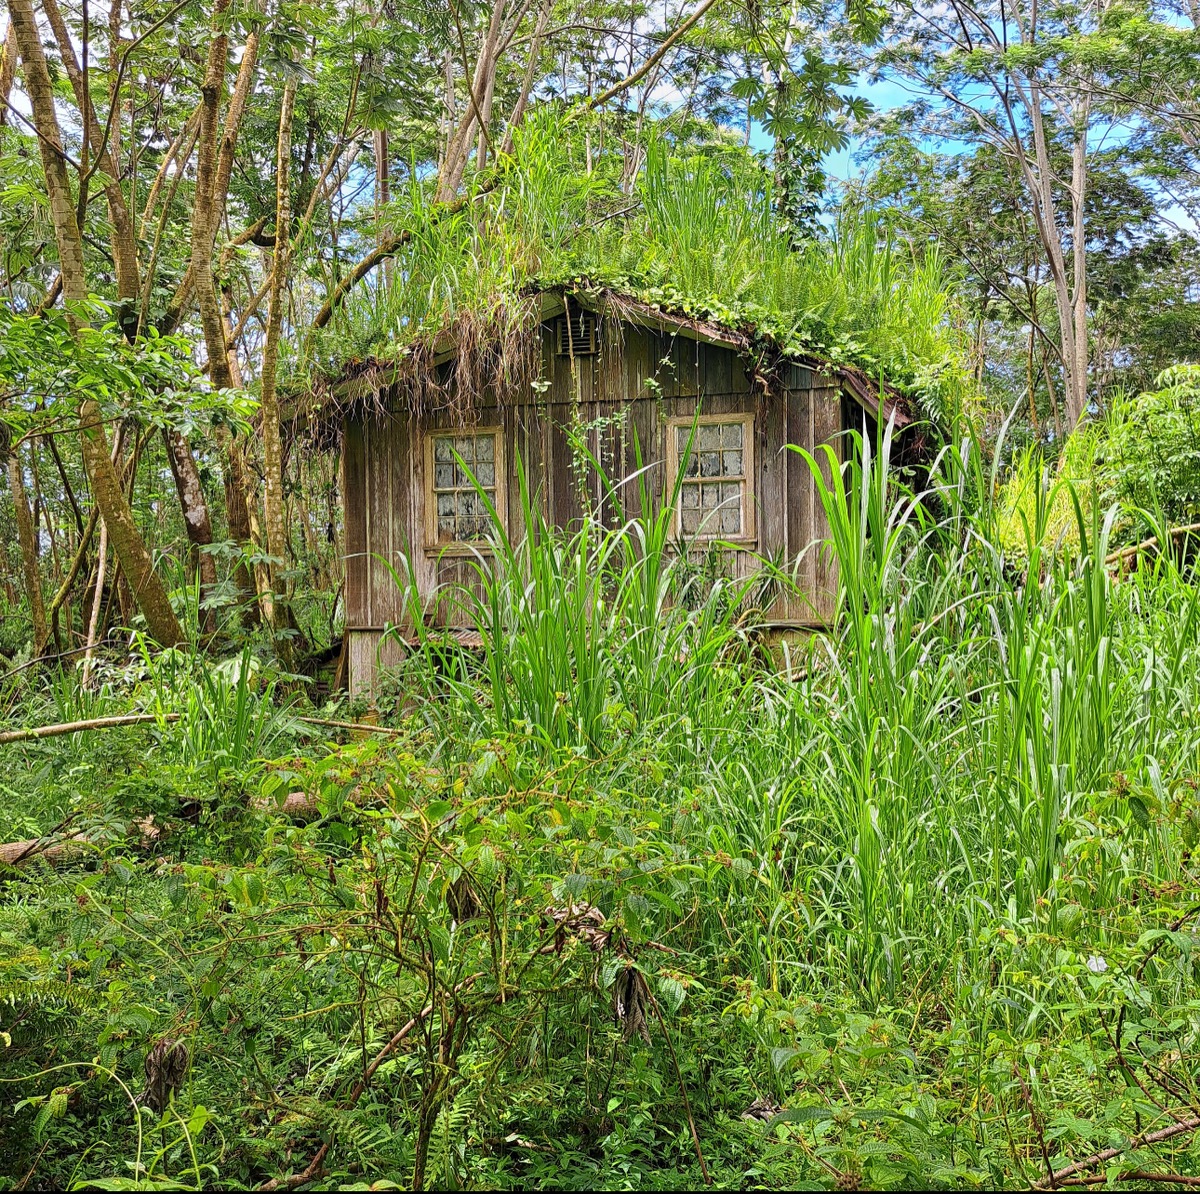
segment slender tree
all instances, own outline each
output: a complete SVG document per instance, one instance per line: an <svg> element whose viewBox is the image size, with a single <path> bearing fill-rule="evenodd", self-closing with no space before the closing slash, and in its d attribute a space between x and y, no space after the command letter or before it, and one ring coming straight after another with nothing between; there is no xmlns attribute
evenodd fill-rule
<svg viewBox="0 0 1200 1194"><path fill-rule="evenodd" d="M260 382L260 410L264 479L263 505L267 548L270 556L271 602L269 617L286 654L291 654L290 640L296 629L289 606L283 574L289 553L283 489L283 465L281 419L277 388L277 376L286 282L290 265L291 186L290 173L292 130L296 92L295 74L289 72L284 85L278 131L276 167L276 233L270 277L268 314Z"/></svg>
<svg viewBox="0 0 1200 1194"><path fill-rule="evenodd" d="M72 195L66 155L54 103L54 93L31 0L10 0L9 8L40 151L58 253L63 293L71 326L78 337L88 297L83 240ZM85 393L78 402L78 418L85 466L111 542L152 636L170 646L183 641L181 628L140 533L109 452L101 408L94 397Z"/></svg>
<svg viewBox="0 0 1200 1194"><path fill-rule="evenodd" d="M49 631L40 575L37 540L37 532L27 498L21 463L17 449L8 443L7 428L0 423L0 452L5 458L10 494L14 508L24 584L30 608L33 631L33 653L36 658L44 652L49 636Z"/></svg>

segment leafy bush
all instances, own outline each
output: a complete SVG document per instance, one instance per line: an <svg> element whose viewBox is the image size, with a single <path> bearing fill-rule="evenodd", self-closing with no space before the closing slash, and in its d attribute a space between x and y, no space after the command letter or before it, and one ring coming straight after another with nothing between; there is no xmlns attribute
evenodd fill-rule
<svg viewBox="0 0 1200 1194"><path fill-rule="evenodd" d="M1008 560L1019 567L1027 562L1033 549L1074 551L1079 545L1079 514L1089 520L1093 507L1110 497L1099 459L1103 441L1102 428L1085 420L1072 432L1057 460L1040 444L1028 444L1016 453L996 500L997 539Z"/></svg>
<svg viewBox="0 0 1200 1194"><path fill-rule="evenodd" d="M1116 495L1129 504L1153 512L1158 506L1173 523L1189 523L1200 517L1200 365L1181 364L1164 371L1155 380L1156 389L1116 403L1108 421L1104 452L1104 471Z"/></svg>

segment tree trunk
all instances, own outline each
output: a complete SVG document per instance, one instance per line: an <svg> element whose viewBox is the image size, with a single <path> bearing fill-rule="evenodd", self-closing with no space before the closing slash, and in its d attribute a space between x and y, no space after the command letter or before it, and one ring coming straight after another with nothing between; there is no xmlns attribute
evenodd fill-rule
<svg viewBox="0 0 1200 1194"><path fill-rule="evenodd" d="M240 126L254 82L260 34L253 30L247 36L237 77L227 110L218 157L213 202L214 233L224 217L226 202Z"/></svg>
<svg viewBox="0 0 1200 1194"><path fill-rule="evenodd" d="M235 437L223 430L217 433L226 460L223 471L228 533L244 553L252 544L252 528L248 502L257 496L251 492L248 472L241 446ZM234 569L234 579L241 597L242 620L249 626L256 626L262 621L255 579L245 559L239 559ZM232 297L228 287L223 287L221 293L222 322L227 353L227 364L231 385L242 389L244 383L230 322Z"/></svg>
<svg viewBox="0 0 1200 1194"><path fill-rule="evenodd" d="M383 222L383 210L390 201L390 184L389 137L386 128L373 131L373 144L376 179L374 201L374 214L377 245L381 245L385 238ZM393 263L389 258L384 264L384 280L390 285L393 274Z"/></svg>
<svg viewBox="0 0 1200 1194"><path fill-rule="evenodd" d="M165 587L156 573L148 550L134 520L132 512L111 459L98 405L93 400L81 404L82 438L85 464L92 484L93 494L108 528L110 542L120 563L133 598L145 619L150 635L163 645L178 645L186 640L173 610Z"/></svg>
<svg viewBox="0 0 1200 1194"><path fill-rule="evenodd" d="M210 551L213 541L212 525L208 507L204 497L199 471L187 439L176 428L164 428L164 440L183 515L187 536L195 554L195 561L200 583L199 590L200 600L199 623L203 632L209 636L216 630L215 609L204 608L217 584L216 562Z"/></svg>
<svg viewBox="0 0 1200 1194"><path fill-rule="evenodd" d="M107 569L107 548L108 540L106 523L101 522L96 581L91 608L87 626L82 674L82 683L85 688L88 684L91 670L92 659L96 643L103 596L104 582Z"/></svg>
<svg viewBox="0 0 1200 1194"><path fill-rule="evenodd" d="M82 240L76 217L54 103L53 89L30 0L9 0L14 33L24 68L26 90L33 114L57 244L64 295L72 328L78 332L77 306L88 299ZM135 593L151 635L161 643L175 645L184 639L163 584L154 571L150 556L138 531L109 453L99 405L91 396L79 398L79 419L85 467L92 484L94 498L109 529L110 539Z"/></svg>
<svg viewBox="0 0 1200 1194"><path fill-rule="evenodd" d="M1076 126L1072 157L1072 180L1070 189L1072 209L1072 249L1074 281L1071 312L1075 354L1072 364L1072 386L1067 398L1067 421L1073 430L1087 410L1088 401L1089 348L1087 318L1087 275L1085 209L1087 178L1087 142L1090 105L1086 93L1081 100L1081 110L1076 111Z"/></svg>
<svg viewBox="0 0 1200 1194"><path fill-rule="evenodd" d="M462 180L470 154L471 144L476 127L481 127L482 105L490 83L493 83L501 49L501 33L506 0L494 0L488 27L481 45L473 74L467 78L469 92L466 108L459 126L455 129L448 144L446 158L438 180L437 201L448 202L454 197Z"/></svg>
<svg viewBox="0 0 1200 1194"><path fill-rule="evenodd" d="M114 153L106 142L88 93L82 69L76 57L74 45L64 22L56 0L41 0L42 7L55 38L64 67L73 89L82 119L86 122L90 147L97 160L101 184L107 201L112 229L111 242L116 279L117 295L124 307L138 298L140 290L139 263L133 221L120 184L120 170ZM132 314L131 310L122 310L122 323L126 325Z"/></svg>
<svg viewBox="0 0 1200 1194"><path fill-rule="evenodd" d="M216 183L218 167L218 133L220 104L224 87L229 38L222 28L222 18L232 0L215 0L212 15L212 33L204 76L201 86L200 131L191 227L191 256L189 269L199 308L201 325L208 355L211 382L218 388L227 388L230 384L227 373L225 340L213 275L212 256L216 230Z"/></svg>
<svg viewBox="0 0 1200 1194"><path fill-rule="evenodd" d="M9 4L11 27L24 67L25 85L31 106L34 124L39 134L38 145L47 182L47 195L56 236L64 294L69 303L86 301L87 292L81 235L78 226L54 103L53 90L35 18L30 0L12 0Z"/></svg>
<svg viewBox="0 0 1200 1194"><path fill-rule="evenodd" d="M293 632L297 630L288 604L283 575L289 553L283 491L282 445L280 414L276 383L285 290L290 258L290 169L291 133L296 87L294 79L289 78L285 84L279 123L276 177L277 198L275 243L270 280L268 317L261 373L260 411L264 475L264 518L267 550L271 559L268 565L273 598L271 615L281 655L286 659L294 656Z"/></svg>
<svg viewBox="0 0 1200 1194"><path fill-rule="evenodd" d="M210 379L215 387L225 389L242 385L234 345L230 342L228 317L213 276L212 257L216 234L223 216L240 126L254 81L259 41L258 32L248 34L218 149L217 135L220 101L224 85L229 38L221 31L221 18L230 0L215 0L212 23L213 31L202 89L196 193L191 224L191 272L209 361ZM230 536L244 549L249 542L249 521L246 511L245 472L239 448L231 438L226 438L224 475L228 526ZM254 620L255 591L245 562L235 565L235 580Z"/></svg>
<svg viewBox="0 0 1200 1194"><path fill-rule="evenodd" d="M1085 230L1083 204L1086 188L1086 118L1081 131L1077 129L1074 148L1071 191L1073 236L1079 245L1074 264L1074 294L1068 276L1062 240L1058 228L1057 207L1053 191L1054 175L1042 112L1042 91L1036 79L1030 79L1028 94L1020 92L1030 123L1034 143L1032 168L1026 147L1018 143L1016 147L1019 166L1031 198L1035 225L1047 258L1059 322L1064 380L1065 424L1069 434L1085 410L1087 401L1088 369Z"/></svg>
<svg viewBox="0 0 1200 1194"><path fill-rule="evenodd" d="M551 13L551 2L545 0L539 12L538 21L531 44L529 56L519 92L506 128L500 151L501 155L512 153L514 132L521 125L535 79L535 73L541 51L541 44Z"/></svg>
<svg viewBox="0 0 1200 1194"><path fill-rule="evenodd" d="M257 501L247 503L246 510L250 529L251 543L256 549L259 557L254 566L254 579L262 616L269 625L275 625L275 607L270 573L263 559L267 556L266 538L259 515Z"/></svg>
<svg viewBox="0 0 1200 1194"><path fill-rule="evenodd" d="M0 50L0 102L0 129L5 126L7 118L7 102L11 93L15 72L15 64L17 52L13 23L10 17L7 23L4 42Z"/></svg>
<svg viewBox="0 0 1200 1194"><path fill-rule="evenodd" d="M35 658L40 657L45 649L49 636L38 558L36 531L27 501L19 456L17 450L6 450L8 480L15 511L26 593L30 604L33 633L33 653Z"/></svg>

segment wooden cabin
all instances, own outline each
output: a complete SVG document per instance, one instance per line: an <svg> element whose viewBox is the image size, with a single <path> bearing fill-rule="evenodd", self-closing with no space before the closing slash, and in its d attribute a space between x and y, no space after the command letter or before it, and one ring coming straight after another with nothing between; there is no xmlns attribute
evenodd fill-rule
<svg viewBox="0 0 1200 1194"><path fill-rule="evenodd" d="M758 569L760 556L795 563L801 596L775 597L767 617L778 630L820 627L831 615L836 578L815 544L827 535L824 514L806 461L785 446L832 444L841 457L847 428L872 430L881 417L905 426L911 418L898 395L857 371L809 359L774 361L766 378L751 338L736 329L673 315L625 297L538 293L528 348L533 367L524 383L488 385L468 403L452 397L459 347L451 333L432 346L423 364L429 385L414 387L412 372L373 369L370 382L341 382L348 678L352 694L370 692L379 669L399 663L412 622L387 561L403 576L410 566L429 617L471 644L473 628L463 625L462 603L433 600L445 586L471 584L477 577L472 561L486 551L487 511L455 457L469 464L515 541L522 533L517 473L517 454L549 524L569 529L589 508L610 523L639 513L639 484L621 486L623 510L611 510L600 477L573 453L568 430L574 428L613 482L637 473L637 449L659 501L673 492L678 469L684 471L674 529L689 551L720 551L725 575L744 578Z"/></svg>

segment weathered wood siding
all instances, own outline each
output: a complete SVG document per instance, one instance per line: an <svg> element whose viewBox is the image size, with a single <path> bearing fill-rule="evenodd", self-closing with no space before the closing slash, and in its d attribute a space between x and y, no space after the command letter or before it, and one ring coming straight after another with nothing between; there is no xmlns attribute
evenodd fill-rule
<svg viewBox="0 0 1200 1194"><path fill-rule="evenodd" d="M805 599L776 599L768 617L791 625L819 625L830 617L835 578L817 546L826 534L826 522L807 463L788 443L813 451L827 441L842 455L842 392L832 380L793 365L784 392L764 400L752 392L738 355L726 348L628 325L606 321L599 355L571 358L556 354L551 324L542 327L545 390L522 395L502 405L482 403L474 412L475 425L503 427L509 533L516 539L524 532L517 470L522 467L544 515L554 525L569 528L583 516L585 504L611 524L638 514L641 488L635 479L620 488L620 509L612 509L598 474L588 471L583 494L572 461L569 428L582 428L588 448L611 479L633 478L640 458L658 502L665 482L667 420L701 415L746 413L754 415L756 539L728 555L728 574L740 578L758 571L757 555L794 562ZM424 431L459 427L448 412L438 412L417 422L405 414L347 419L344 441L346 596L352 690L368 688L384 627L409 622L392 570L403 579L411 568L428 614L440 625L467 625L469 614L453 593L455 586L478 584L473 560L425 548ZM379 663L394 663L399 657L397 645L385 642Z"/></svg>

